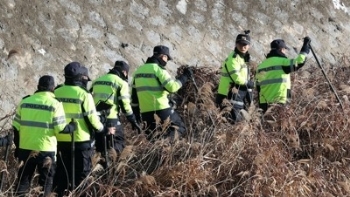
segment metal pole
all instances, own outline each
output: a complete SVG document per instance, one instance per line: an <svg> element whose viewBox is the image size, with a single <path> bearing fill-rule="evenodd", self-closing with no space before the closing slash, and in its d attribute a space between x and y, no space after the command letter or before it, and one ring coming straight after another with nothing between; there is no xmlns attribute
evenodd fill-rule
<svg viewBox="0 0 350 197"><path fill-rule="evenodd" d="M340 98L339 97L335 89L331 83L325 72L325 71L321 65L312 47L311 48L311 44L309 44L310 49L318 65L321 69L322 73L326 79L328 83L330 88L336 97L336 98L338 101L342 109L343 111L344 109L344 108Z"/></svg>
<svg viewBox="0 0 350 197"><path fill-rule="evenodd" d="M10 147L10 143L9 145L10 142L7 142L5 153L4 161L6 165L7 164ZM3 172L5 171L1 172L1 179L0 188L0 192L2 192L3 187L5 180L5 172Z"/></svg>
<svg viewBox="0 0 350 197"><path fill-rule="evenodd" d="M71 174L72 172L71 176L71 180L72 178L71 183L72 191L74 191L75 187L75 132L72 132L71 135ZM71 120L74 121L74 119Z"/></svg>

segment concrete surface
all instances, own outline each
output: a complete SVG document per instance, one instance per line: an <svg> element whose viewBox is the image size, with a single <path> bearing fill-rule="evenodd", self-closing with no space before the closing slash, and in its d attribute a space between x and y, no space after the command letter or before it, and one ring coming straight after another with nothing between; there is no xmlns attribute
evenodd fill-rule
<svg viewBox="0 0 350 197"><path fill-rule="evenodd" d="M218 0L123 0L39 0L27 1L1 0L0 12L1 16L0 21L0 117L12 112L22 97L35 91L38 78L46 73L55 77L58 84L63 82L63 69L66 64L72 61L79 61L89 67L92 79L108 71L116 60L126 60L131 66L131 72L152 54L153 46L160 44L169 46L174 60L168 66L169 70L174 74L178 66L185 64L203 66L211 66L217 70L228 53L234 48L234 42L236 35L247 29L251 29L252 43L251 52L253 61L260 62L269 51L269 43L276 38L286 39L287 44L300 50L302 43L301 39L308 34L312 39L312 44L323 64L338 66L341 59L349 55L350 13L350 1L342 0L273 0L250 0L240 1ZM128 47L121 47L126 43ZM10 50L12 55L8 58ZM296 54L291 52L291 56Z"/></svg>

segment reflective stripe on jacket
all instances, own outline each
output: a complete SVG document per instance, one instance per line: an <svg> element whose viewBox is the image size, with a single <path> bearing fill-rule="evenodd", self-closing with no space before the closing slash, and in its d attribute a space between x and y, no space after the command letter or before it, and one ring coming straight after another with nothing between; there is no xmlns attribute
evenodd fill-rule
<svg viewBox="0 0 350 197"><path fill-rule="evenodd" d="M19 148L28 150L43 151L57 151L57 142L56 135L61 131L63 131L66 125L66 120L64 110L61 102L55 99L55 95L53 93L44 91L46 92L37 92L30 96L23 99L22 100L17 108L15 117L12 124L19 132Z"/></svg>
<svg viewBox="0 0 350 197"><path fill-rule="evenodd" d="M225 95L227 96L231 86L233 83L237 86L246 84L248 80L248 69L246 64L244 58L232 51L226 59L222 66L221 71L221 75L218 90L218 94Z"/></svg>
<svg viewBox="0 0 350 197"><path fill-rule="evenodd" d="M67 122L70 122L73 117L77 124L77 128L74 133L76 142L82 142L90 140L90 132L88 125L85 121L84 117L85 115L91 124L96 130L101 131L103 130L103 124L101 123L97 114L93 98L91 94L86 90L78 86L67 85L63 85L55 90L55 94L58 100L60 100L63 104ZM57 141L67 142L71 141L71 136L66 134L57 134ZM83 114L83 107L85 112Z"/></svg>
<svg viewBox="0 0 350 197"><path fill-rule="evenodd" d="M147 63L137 69L134 74L133 79L133 87L131 88L136 88L137 95L139 103L140 112L142 113L147 112L160 110L170 108L168 97L168 93L173 93L179 90L182 86L181 81L172 79L169 73L164 69L154 63Z"/></svg>
<svg viewBox="0 0 350 197"><path fill-rule="evenodd" d="M287 93L291 88L290 74L286 74L283 69L283 67L292 67L305 61L306 57L304 54L300 54L294 59L290 59L283 57L271 57L265 60L260 64L258 66L256 78L257 84L260 88L259 97L259 103L269 103L267 104L278 103L284 104L289 100Z"/></svg>
<svg viewBox="0 0 350 197"><path fill-rule="evenodd" d="M103 101L112 106L109 114L106 118L113 119L118 118L118 114L120 111L119 103L121 102L126 112L125 116L126 115L130 115L134 113L133 112L130 103L130 95L128 83L115 74L107 74L100 77L94 81L92 85L94 102L97 105L99 101Z"/></svg>

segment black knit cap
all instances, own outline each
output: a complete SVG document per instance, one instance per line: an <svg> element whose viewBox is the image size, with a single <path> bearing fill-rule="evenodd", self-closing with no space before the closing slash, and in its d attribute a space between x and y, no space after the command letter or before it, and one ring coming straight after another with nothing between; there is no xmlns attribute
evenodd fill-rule
<svg viewBox="0 0 350 197"><path fill-rule="evenodd" d="M125 70L128 74L129 70L129 66L126 62L122 61L116 61L113 69L121 71L124 71Z"/></svg>
<svg viewBox="0 0 350 197"><path fill-rule="evenodd" d="M41 77L40 77L37 88L38 88L38 90L42 91L46 91L53 90L55 87L55 82L53 77L49 75L45 75Z"/></svg>
<svg viewBox="0 0 350 197"><path fill-rule="evenodd" d="M173 59L170 55L170 53L169 48L163 45L157 45L159 46L155 46L153 51L153 55L159 55L161 54L166 55L168 56L168 60L172 60Z"/></svg>

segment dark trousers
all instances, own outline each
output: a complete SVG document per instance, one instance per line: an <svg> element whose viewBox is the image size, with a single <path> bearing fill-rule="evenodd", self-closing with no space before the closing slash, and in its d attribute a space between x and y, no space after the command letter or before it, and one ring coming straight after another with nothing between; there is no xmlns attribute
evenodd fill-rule
<svg viewBox="0 0 350 197"><path fill-rule="evenodd" d="M15 190L16 196L25 196L29 189L35 170L37 169L39 176L38 182L41 187L42 185L44 192L44 196L49 196L51 192L53 183L53 178L55 174L55 152L48 152L40 151L40 152L22 149L18 149L18 154L19 162L23 162L23 164L20 168L18 172L18 182Z"/></svg>
<svg viewBox="0 0 350 197"><path fill-rule="evenodd" d="M244 119L241 114L240 111L243 109L247 109L250 105L251 104L253 99L252 96L252 92L250 92L246 89L243 90L239 89L238 88L238 92L228 96L232 97L231 98L230 102L231 102L233 106L231 112L231 116L233 121L236 122L242 121Z"/></svg>
<svg viewBox="0 0 350 197"><path fill-rule="evenodd" d="M104 154L104 147L105 143L107 143L107 149L114 148L117 153L121 153L123 150L125 146L125 139L124 135L123 128L119 121L116 124L112 123L106 123L110 126L115 126L116 128L116 133L113 135L107 135L106 138L106 142L104 140L105 132L100 132L95 134L95 141L96 151ZM105 129L107 129L106 126Z"/></svg>
<svg viewBox="0 0 350 197"><path fill-rule="evenodd" d="M58 195L60 197L64 195L66 190L72 190L72 184L71 186L72 180L72 176L71 143L69 142L58 142L57 163L57 172L54 178L54 185L55 191ZM90 142L83 142L83 144L76 143L74 155L75 159L75 165L74 169L75 173L75 184L74 188L80 184L89 174L92 168L92 163L91 159L92 155L92 149L86 147L90 146Z"/></svg>
<svg viewBox="0 0 350 197"><path fill-rule="evenodd" d="M178 133L180 137L184 135L186 131L185 125L178 113L176 112L171 108L161 110L157 111L147 112L141 114L143 122L144 121L146 121L147 127L146 133L148 140L153 140L162 137L168 137L172 138L175 136L175 132L179 132ZM160 118L160 123L163 124L169 117L170 123L170 124L167 130L164 134L160 133L157 132L156 128L160 128L156 126L156 121L154 117L156 115Z"/></svg>

